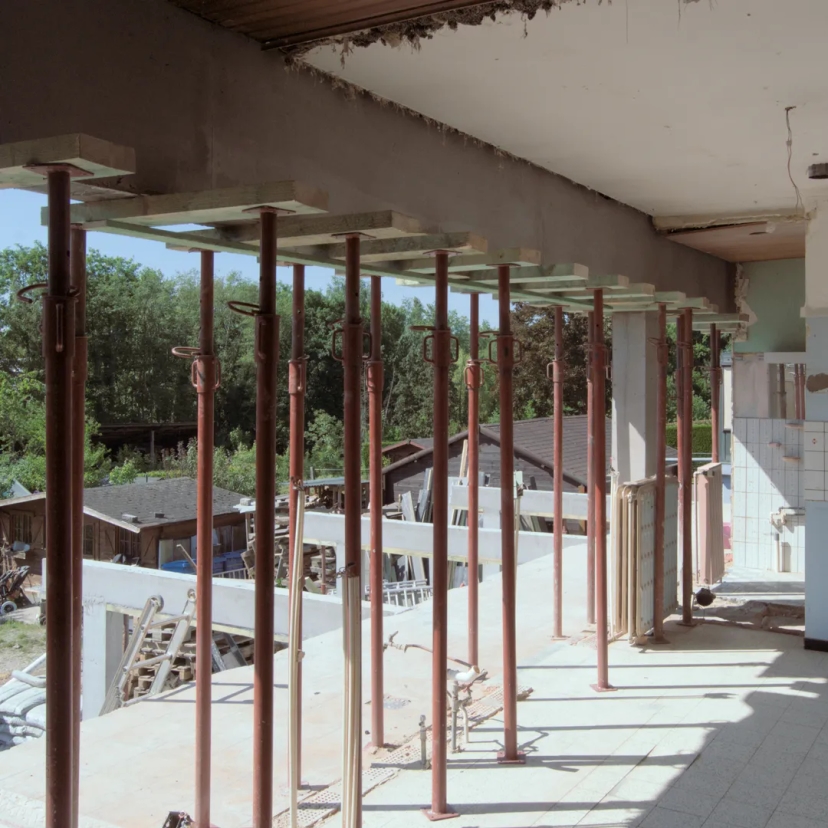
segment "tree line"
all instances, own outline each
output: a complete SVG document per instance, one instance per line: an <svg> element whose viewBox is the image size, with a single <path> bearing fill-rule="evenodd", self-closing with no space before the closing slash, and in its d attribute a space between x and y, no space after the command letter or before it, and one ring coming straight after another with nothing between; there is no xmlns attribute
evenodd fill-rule
<svg viewBox="0 0 828 828"><path fill-rule="evenodd" d="M173 346L197 345L199 329L199 278L195 270L170 276L126 258L105 256L91 248L87 258L89 372L87 386L87 486L107 480L124 483L150 466L146 458L127 451L111 457L93 439L99 424L193 421L196 416L197 397L191 385L189 364L171 354ZM48 278L47 250L42 244L0 250L0 495L15 478L33 491L44 487L45 415L43 405L43 366L39 303L27 305L15 300L17 289ZM215 403L217 484L252 495L255 451L255 390L254 331L252 321L228 310L229 299L256 303L258 286L234 272L215 280L215 338L222 376ZM342 317L345 285L335 276L325 291L307 290L305 299L306 405L306 462L318 475L338 473L342 466L343 366L332 355L330 323ZM411 298L399 305L383 302L381 339L384 364L383 442L432 435L432 367L422 359L422 334L410 328L433 323L433 306ZM524 343L525 357L515 372L515 418L549 416L552 412L552 389L545 372L554 348L553 310L518 304L513 311L514 333ZM277 311L280 317L277 423L278 479L286 480L289 415L287 376L292 324L290 286L280 281L277 288ZM583 317L567 317L564 335L568 371L564 397L567 415L586 412L586 323ZM459 358L453 370L449 393L450 428L453 434L466 429L467 404L464 371L469 352L469 319L452 311L449 324L459 340ZM703 420L709 409L709 386L703 369L708 357L704 338L696 336L695 417ZM484 366L480 422L493 423L499 419L496 368ZM194 472L195 446L185 446L161 459L161 475ZM363 315L368 329L369 295L366 283L362 292ZM608 383L606 406L608 411L612 393ZM674 333L669 357L675 361Z"/></svg>

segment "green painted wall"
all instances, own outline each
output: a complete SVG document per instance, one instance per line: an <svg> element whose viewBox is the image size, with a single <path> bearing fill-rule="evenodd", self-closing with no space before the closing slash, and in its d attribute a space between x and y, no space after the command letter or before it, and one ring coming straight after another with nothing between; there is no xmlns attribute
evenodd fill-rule
<svg viewBox="0 0 828 828"><path fill-rule="evenodd" d="M757 353L787 351L805 352L805 325L799 311L805 303L805 259L790 259L777 261L747 263L742 266L749 281L747 303L757 317L757 321L749 327L746 341L733 343L736 353Z"/></svg>

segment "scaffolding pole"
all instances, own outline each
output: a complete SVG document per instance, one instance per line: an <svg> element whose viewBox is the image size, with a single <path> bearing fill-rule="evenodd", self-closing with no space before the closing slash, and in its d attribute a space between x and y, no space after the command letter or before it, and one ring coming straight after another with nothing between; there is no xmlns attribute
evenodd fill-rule
<svg viewBox="0 0 828 828"><path fill-rule="evenodd" d="M211 718L212 684L212 612L214 405L217 382L217 369L214 346L214 251L202 250L200 254L200 332L198 352L193 356L192 375L198 398L197 521L197 554L196 613L197 617L196 662L196 764L196 828L210 828L211 794Z"/></svg>
<svg viewBox="0 0 828 828"><path fill-rule="evenodd" d="M300 593L297 597L299 609L296 615L291 614L291 621L297 629L292 633L301 650L302 632L302 577L297 580L293 577L293 567L297 566L304 572L303 551L303 539L297 540L299 501L304 499L303 481L304 469L305 396L306 358L304 352L305 314L305 265L293 264L291 345L291 358L288 366L289 410L289 475L290 479L289 500L289 595L291 599L295 584L299 584ZM292 761L297 765L290 770L301 784L302 755L302 664L300 659L295 668L295 695L299 714L295 727L296 742L292 754ZM324 583L325 572L323 567L322 578Z"/></svg>
<svg viewBox="0 0 828 828"><path fill-rule="evenodd" d="M516 555L515 540L513 376L515 360L515 341L511 332L510 267L507 263L498 267L499 330L496 339L500 403L501 514L502 604L503 696L504 738L503 749L498 755L499 763L520 764L525 762L525 754L518 750L517 731L516 601Z"/></svg>
<svg viewBox="0 0 828 828"><path fill-rule="evenodd" d="M682 577L682 624L691 625L693 621L692 601L693 597L692 528L692 370L693 366L692 351L692 309L685 309L680 312L677 323L678 378L677 387L677 421L679 464L679 535L681 543Z"/></svg>
<svg viewBox="0 0 828 828"><path fill-rule="evenodd" d="M360 392L363 356L363 324L360 314L360 234L348 234L346 239L345 282L345 315L342 329L333 337L342 336L342 358L344 365L344 480L345 484L344 521L345 568L342 572L344 675L344 718L342 803L342 828L360 828L362 820L361 785L362 756L361 683L362 663L361 640L361 408Z"/></svg>
<svg viewBox="0 0 828 828"><path fill-rule="evenodd" d="M381 342L382 306L381 277L374 275L371 279L370 310L371 356L367 366L367 376L369 419L369 476L371 543L370 570L371 632L371 733L373 747L384 746L383 609L383 555L382 522L383 491L382 482L382 402L384 381Z"/></svg>
<svg viewBox="0 0 828 828"><path fill-rule="evenodd" d="M72 477L72 615L73 767L72 781L73 799L72 826L76 828L78 824L79 800L80 734L81 712L81 659L82 637L83 534L84 524L83 514L85 433L85 392L87 376L88 352L86 330L86 232L82 227L72 226L70 230L70 282L75 294L75 347L73 367L72 414Z"/></svg>
<svg viewBox="0 0 828 828"><path fill-rule="evenodd" d="M594 312L590 310L587 314L588 335L587 362L587 423L588 431L587 454L587 482L588 504L587 529L587 624L595 624L596 617L595 612L595 503L594 466L594 401L593 370L592 366L595 329L594 328Z"/></svg>
<svg viewBox="0 0 828 828"><path fill-rule="evenodd" d="M447 805L446 779L447 775L447 733L448 595L448 424L449 371L452 360L451 350L452 338L448 323L448 252L438 250L435 254L435 322L432 332L424 339L424 357L433 364L433 552L431 577L433 590L432 673L432 794L431 809L425 813L432 821L457 816ZM432 356L427 357L428 340L432 343Z"/></svg>
<svg viewBox="0 0 828 828"><path fill-rule="evenodd" d="M478 562L479 522L479 393L482 382L482 368L479 356L479 294L473 292L470 296L470 354L465 373L465 378L468 394L468 508L467 516L468 538L468 660L475 668L479 663L479 566Z"/></svg>
<svg viewBox="0 0 828 828"><path fill-rule="evenodd" d="M606 456L605 399L606 362L607 350L604 340L604 309L602 289L594 289L594 317L592 355L593 389L593 416L592 420L593 440L594 528L595 559L596 579L595 583L596 619L597 680L593 687L598 693L615 689L609 684L608 667L608 584L606 514Z"/></svg>
<svg viewBox="0 0 828 828"><path fill-rule="evenodd" d="M552 368L554 407L553 435L554 439L553 453L554 497L553 525L554 537L553 590L554 612L553 637L559 639L563 638L563 588L562 579L563 557L563 388L565 372L563 340L563 307L559 305L555 309L555 356Z"/></svg>
<svg viewBox="0 0 828 828"><path fill-rule="evenodd" d="M654 613L653 643L663 643L665 639L663 631L664 613L664 527L666 504L666 469L667 373L666 304L658 303L658 337L655 342L657 353L656 424L656 483L655 518L654 597L653 601Z"/></svg>
<svg viewBox="0 0 828 828"><path fill-rule="evenodd" d="M46 828L63 828L71 824L76 794L73 783L74 746L73 711L75 698L73 660L73 487L72 379L75 344L75 319L73 295L70 284L70 171L59 166L47 168L48 186L48 288L43 298L43 322L42 329L45 369L46 445L46 496L45 537L47 581L46 608L47 657L46 702L48 713L46 729Z"/></svg>
<svg viewBox="0 0 828 828"><path fill-rule="evenodd" d="M254 811L254 828L271 828L273 813L273 788L274 612L276 403L279 335L279 319L276 313L276 208L260 208L260 263L259 304L255 314L256 328L257 393L256 404L256 499L255 522L256 549L254 671L253 807Z"/></svg>
<svg viewBox="0 0 828 828"><path fill-rule="evenodd" d="M720 430L720 394L721 380L720 357L720 335L716 325L711 323L709 342L711 351L710 364L711 412L712 462L716 463L720 462L720 446L719 442Z"/></svg>

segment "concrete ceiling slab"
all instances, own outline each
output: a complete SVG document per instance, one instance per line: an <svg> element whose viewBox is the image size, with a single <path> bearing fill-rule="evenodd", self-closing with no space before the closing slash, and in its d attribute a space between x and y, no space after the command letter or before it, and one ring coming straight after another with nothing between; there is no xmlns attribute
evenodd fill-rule
<svg viewBox="0 0 828 828"><path fill-rule="evenodd" d="M655 216L727 217L794 211L798 201L787 170L786 107L797 107L789 112L793 135L792 173L805 199L828 194L828 182L809 182L807 165L828 159L828 75L823 72L828 5L822 0L734 0L687 3L649 0L585 1L525 20L513 13L479 25L439 31L432 39L394 47L379 43L341 56L339 47L321 47L306 57L311 65Z"/></svg>

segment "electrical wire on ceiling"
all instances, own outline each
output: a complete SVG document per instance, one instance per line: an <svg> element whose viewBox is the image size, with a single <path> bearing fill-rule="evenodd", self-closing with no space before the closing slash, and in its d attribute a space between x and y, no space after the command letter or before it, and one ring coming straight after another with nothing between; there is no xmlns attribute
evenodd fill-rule
<svg viewBox="0 0 828 828"><path fill-rule="evenodd" d="M787 171L789 179L794 189L796 197L795 213L804 215L804 204L799 187L797 185L792 174L792 157L793 135L790 118L790 114L797 106L787 106L785 109L785 115L787 131L787 139L786 143L787 151Z"/></svg>

